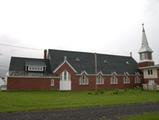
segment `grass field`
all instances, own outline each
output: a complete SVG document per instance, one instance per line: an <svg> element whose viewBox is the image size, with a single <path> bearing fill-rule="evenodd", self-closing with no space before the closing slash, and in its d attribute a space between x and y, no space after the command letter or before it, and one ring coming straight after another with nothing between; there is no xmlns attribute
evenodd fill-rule
<svg viewBox="0 0 159 120"><path fill-rule="evenodd" d="M37 110L48 109L52 109L73 108L88 107L97 106L110 105L129 104L140 103L155 102L159 102L159 92L153 91L143 91L139 89L135 89L133 90L109 90L100 92L100 94L93 94L95 93L91 91L73 92L68 92L48 91L31 91L11 92L0 92L0 112L7 112L24 111Z"/></svg>
<svg viewBox="0 0 159 120"><path fill-rule="evenodd" d="M146 113L139 115L131 116L121 119L124 120L159 120L159 112L155 112L151 113Z"/></svg>

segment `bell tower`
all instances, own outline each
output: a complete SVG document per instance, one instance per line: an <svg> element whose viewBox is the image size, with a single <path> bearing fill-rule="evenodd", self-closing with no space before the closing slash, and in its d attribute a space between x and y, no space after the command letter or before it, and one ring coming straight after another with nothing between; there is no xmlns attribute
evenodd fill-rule
<svg viewBox="0 0 159 120"><path fill-rule="evenodd" d="M152 55L153 51L149 46L146 35L144 27L144 24L142 24L142 40L141 47L138 53L139 53L140 59L139 63L139 67L143 67L152 66L154 65L154 60L153 62Z"/></svg>

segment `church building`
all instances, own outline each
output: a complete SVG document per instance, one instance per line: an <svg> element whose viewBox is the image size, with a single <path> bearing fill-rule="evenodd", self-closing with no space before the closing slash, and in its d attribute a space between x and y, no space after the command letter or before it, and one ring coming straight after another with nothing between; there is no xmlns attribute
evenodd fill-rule
<svg viewBox="0 0 159 120"><path fill-rule="evenodd" d="M139 69L142 71L143 75L143 88L146 89L155 90L159 90L159 65L155 65L154 60L153 62L152 55L153 51L149 46L145 32L144 26L143 24L142 37L142 43L141 47L139 51L140 58L139 65Z"/></svg>
<svg viewBox="0 0 159 120"><path fill-rule="evenodd" d="M140 59L139 64L130 56L124 56L104 54L97 53L83 52L72 51L49 49L44 51L44 59L33 58L15 57L11 57L9 69L9 74L7 82L7 90L57 90L61 91L80 90L86 90L109 89L113 89L117 88L121 89L128 88L132 88L142 86L142 84L146 84L149 82L153 82L159 85L159 65L154 65L154 61L152 59L152 50L149 46L145 33L144 27L143 25L142 38L142 45L139 51Z"/></svg>

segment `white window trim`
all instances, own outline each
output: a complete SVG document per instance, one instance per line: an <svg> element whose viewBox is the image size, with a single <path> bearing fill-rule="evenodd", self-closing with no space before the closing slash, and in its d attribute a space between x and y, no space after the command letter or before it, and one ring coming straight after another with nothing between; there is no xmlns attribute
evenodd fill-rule
<svg viewBox="0 0 159 120"><path fill-rule="evenodd" d="M40 72L44 71L44 66L27 66L27 71L29 71L36 72L36 71Z"/></svg>
<svg viewBox="0 0 159 120"><path fill-rule="evenodd" d="M66 81L71 80L71 76L69 72L66 70L64 70L60 75L60 80ZM66 73L66 77L65 75Z"/></svg>
<svg viewBox="0 0 159 120"><path fill-rule="evenodd" d="M118 78L117 78L115 73L113 73L110 81L110 84L118 84Z"/></svg>
<svg viewBox="0 0 159 120"><path fill-rule="evenodd" d="M50 86L54 86L54 79L51 79L50 83L51 81Z"/></svg>
<svg viewBox="0 0 159 120"><path fill-rule="evenodd" d="M98 74L98 76L96 78L96 84L100 85L104 84L104 77L103 79L102 74Z"/></svg>
<svg viewBox="0 0 159 120"><path fill-rule="evenodd" d="M82 75L79 79L79 85L88 85L89 84L89 80L86 74L82 74ZM84 79L83 80L83 78L84 78Z"/></svg>
<svg viewBox="0 0 159 120"><path fill-rule="evenodd" d="M153 70L152 69L148 69L147 72L148 75L153 75Z"/></svg>
<svg viewBox="0 0 159 120"><path fill-rule="evenodd" d="M137 74L135 77L135 83L141 83L141 80L139 76Z"/></svg>
<svg viewBox="0 0 159 120"><path fill-rule="evenodd" d="M124 76L123 81L124 84L130 84L130 78L128 76Z"/></svg>

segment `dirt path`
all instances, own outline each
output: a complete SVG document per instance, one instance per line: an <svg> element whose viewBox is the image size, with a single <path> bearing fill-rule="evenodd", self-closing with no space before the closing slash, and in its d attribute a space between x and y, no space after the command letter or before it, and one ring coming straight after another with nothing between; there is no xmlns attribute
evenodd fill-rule
<svg viewBox="0 0 159 120"><path fill-rule="evenodd" d="M143 104L129 105L125 105L108 107L104 107L88 108L79 109L71 110L56 110L58 111L53 110L47 111L29 112L25 112L9 113L0 113L0 120L105 120L104 118L108 118L106 120L119 120L120 117L126 115L130 115L139 114L144 112L148 112L159 111L159 103L149 103L147 104Z"/></svg>

